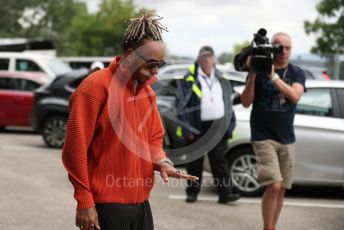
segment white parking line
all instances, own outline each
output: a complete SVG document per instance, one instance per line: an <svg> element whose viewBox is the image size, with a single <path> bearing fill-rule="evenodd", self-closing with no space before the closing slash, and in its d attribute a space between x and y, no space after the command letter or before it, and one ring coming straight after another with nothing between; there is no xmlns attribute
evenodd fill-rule
<svg viewBox="0 0 344 230"><path fill-rule="evenodd" d="M38 150L42 150L42 148L38 147L34 147L20 146L4 145L6 146L1 146L0 148L4 150L14 150L23 151Z"/></svg>
<svg viewBox="0 0 344 230"><path fill-rule="evenodd" d="M310 203L302 202L295 202L285 201L284 204L286 206L297 207L301 207L320 208L331 208L344 209L344 203L343 205L337 204L330 204L314 203L308 202ZM255 204L260 205L261 203L261 201L259 200L243 198L242 198L234 203L243 204ZM215 197L198 196L198 200L205 201L217 201L217 198ZM185 200L186 197L185 196L177 195L171 195L170 194L169 199L180 200Z"/></svg>

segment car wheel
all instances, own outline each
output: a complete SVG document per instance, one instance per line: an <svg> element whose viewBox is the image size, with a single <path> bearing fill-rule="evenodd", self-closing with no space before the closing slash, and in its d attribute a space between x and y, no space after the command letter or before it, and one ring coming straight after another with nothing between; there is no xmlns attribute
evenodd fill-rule
<svg viewBox="0 0 344 230"><path fill-rule="evenodd" d="M252 147L244 147L235 150L227 156L232 181L238 192L243 195L250 196L256 196L261 194L263 190L258 181L257 175L256 164L256 159Z"/></svg>
<svg viewBox="0 0 344 230"><path fill-rule="evenodd" d="M0 131L3 131L7 128L5 126L0 126Z"/></svg>
<svg viewBox="0 0 344 230"><path fill-rule="evenodd" d="M45 121L43 125L42 130L43 139L46 145L53 148L62 148L64 143L64 139L67 120L68 119L64 116L51 116Z"/></svg>

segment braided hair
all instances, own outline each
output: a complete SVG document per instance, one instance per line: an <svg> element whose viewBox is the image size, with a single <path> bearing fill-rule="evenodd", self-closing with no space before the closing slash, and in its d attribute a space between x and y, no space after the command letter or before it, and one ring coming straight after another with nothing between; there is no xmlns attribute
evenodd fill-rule
<svg viewBox="0 0 344 230"><path fill-rule="evenodd" d="M163 17L158 16L153 12L147 12L140 9L139 17L130 19L128 23L127 22L127 27L124 35L124 39L122 44L124 51L130 48L135 49L142 45L144 39L147 39L157 41L161 41L162 39L161 33L164 31L168 31L166 27L159 22Z"/></svg>

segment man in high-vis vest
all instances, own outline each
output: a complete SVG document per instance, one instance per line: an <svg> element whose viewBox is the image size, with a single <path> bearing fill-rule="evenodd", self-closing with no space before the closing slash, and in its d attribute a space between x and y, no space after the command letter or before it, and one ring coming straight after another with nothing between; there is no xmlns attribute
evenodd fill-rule
<svg viewBox="0 0 344 230"><path fill-rule="evenodd" d="M209 146L209 140L212 139L207 137L219 136L216 141L212 141L214 147L208 150L208 154L212 172L219 196L218 202L223 204L235 201L240 198L239 194L235 194L233 191L228 164L225 155L228 148L228 139L232 136L232 132L235 126L235 117L232 109L231 94L231 85L229 79L224 78L220 72L215 67L215 61L214 50L209 46L205 46L200 49L196 63L190 67L188 72L178 86L176 102L180 126L177 130L177 134L182 135L187 145L191 145L197 142L204 144L204 147ZM197 201L197 196L201 190L202 179L204 152L205 148L201 148L196 159L190 159L186 166L189 173L198 177L199 181L188 181L186 202L192 203Z"/></svg>

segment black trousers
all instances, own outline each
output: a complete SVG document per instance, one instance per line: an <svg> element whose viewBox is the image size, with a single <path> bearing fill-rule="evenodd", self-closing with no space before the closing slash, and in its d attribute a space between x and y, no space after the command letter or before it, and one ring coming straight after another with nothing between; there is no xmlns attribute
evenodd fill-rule
<svg viewBox="0 0 344 230"><path fill-rule="evenodd" d="M96 204L96 209L98 213L98 217L100 224L101 230L153 230L154 228L152 215L150 205L148 201L143 202L145 203L139 204L126 204L108 203Z"/></svg>
<svg viewBox="0 0 344 230"><path fill-rule="evenodd" d="M224 197L231 193L232 193L232 188L230 178L230 174L227 160L225 155L228 148L228 139L226 134L215 147L208 153L208 157L210 162L211 170L213 175L214 181L213 181L217 188L218 193L220 197ZM186 166L188 174L196 176L200 179L196 182L188 181L187 183L188 185L186 191L187 195L197 195L200 191L202 183L202 179L203 167L204 156L196 160L187 164ZM202 129L205 133L211 126L212 122L202 122ZM205 183L209 185L209 182Z"/></svg>

